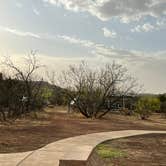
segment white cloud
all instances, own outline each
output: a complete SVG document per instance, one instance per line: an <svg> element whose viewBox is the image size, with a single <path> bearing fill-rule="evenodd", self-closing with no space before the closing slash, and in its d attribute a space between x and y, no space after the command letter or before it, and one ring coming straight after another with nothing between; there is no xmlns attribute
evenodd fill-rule
<svg viewBox="0 0 166 166"><path fill-rule="evenodd" d="M0 30L13 34L18 36L27 37L31 37L39 39L41 38L40 35L30 32L21 31L19 30L7 27L0 26Z"/></svg>
<svg viewBox="0 0 166 166"><path fill-rule="evenodd" d="M166 28L166 18L161 19L156 21L156 27L157 25L160 29L165 28Z"/></svg>
<svg viewBox="0 0 166 166"><path fill-rule="evenodd" d="M38 10L35 8L33 8L33 11L35 15L39 16L40 14L39 10Z"/></svg>
<svg viewBox="0 0 166 166"><path fill-rule="evenodd" d="M148 32L153 30L154 28L154 26L149 23L147 23L142 26L143 31Z"/></svg>
<svg viewBox="0 0 166 166"><path fill-rule="evenodd" d="M80 46L89 48L93 51L90 51L97 56L101 57L105 57L113 59L117 59L118 61L120 60L128 62L133 63L143 64L152 60L166 60L166 57L163 55L166 55L166 51L152 53L146 52L137 51L133 50L127 50L114 48L113 46L109 47L105 46L104 44L96 43L92 41L86 40L82 40L78 38L70 36L63 35L59 35L58 38L62 39L72 44L80 45Z"/></svg>
<svg viewBox="0 0 166 166"><path fill-rule="evenodd" d="M138 25L130 30L132 31L130 32L148 32L157 31L163 29L165 29L166 27L166 19L160 19L156 21L156 23L152 25L151 23L145 23L142 25Z"/></svg>
<svg viewBox="0 0 166 166"><path fill-rule="evenodd" d="M114 17L118 17L122 22L127 23L131 21L135 21L140 19L145 16L151 16L156 18L166 14L166 1L162 0L42 0L45 2L58 6L63 6L65 9L70 10L76 12L80 11L84 12L85 11L97 17L101 20L105 21L110 19Z"/></svg>
<svg viewBox="0 0 166 166"><path fill-rule="evenodd" d="M140 25L138 25L134 28L130 30L133 32L150 32L157 28L158 27L154 27L152 24L148 23L143 24L142 26Z"/></svg>
<svg viewBox="0 0 166 166"><path fill-rule="evenodd" d="M117 33L115 31L111 31L105 27L103 28L102 29L105 37L112 38L116 38L117 37Z"/></svg>
<svg viewBox="0 0 166 166"><path fill-rule="evenodd" d="M146 63L144 62L149 61L152 59L159 59L164 58L166 59L165 54L166 56L166 51L158 53L159 52L152 54L154 53L147 53L139 51L131 50L127 50L114 48L114 46L105 46L104 44L98 43L88 40L83 40L79 38L71 36L63 35L57 35L41 34L37 34L30 32L22 31L14 29L7 27L0 26L0 30L13 34L18 36L25 37L32 37L37 39L52 40L56 40L60 39L66 41L71 44L74 44L91 49L91 53L92 53L98 56L103 57L111 58L120 60L124 60L130 62L137 62ZM150 26L144 26L142 30L147 31Z"/></svg>
<svg viewBox="0 0 166 166"><path fill-rule="evenodd" d="M57 37L64 40L69 42L70 43L74 44L78 44L85 47L95 47L95 43L91 41L87 40L82 40L78 38L73 37L64 35L58 35Z"/></svg>

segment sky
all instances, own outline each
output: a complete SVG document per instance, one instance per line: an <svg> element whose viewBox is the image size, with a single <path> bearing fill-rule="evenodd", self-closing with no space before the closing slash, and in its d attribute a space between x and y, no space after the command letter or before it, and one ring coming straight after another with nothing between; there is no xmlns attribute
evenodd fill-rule
<svg viewBox="0 0 166 166"><path fill-rule="evenodd" d="M0 0L0 56L8 55L12 56L16 59L21 56L26 56L26 54L32 50L37 50L41 63L43 63L56 72L66 69L69 64L76 64L83 60L87 61L93 67L104 65L106 63L111 63L114 61L122 64L127 67L130 73L139 80L139 83L144 85L143 92L148 93L162 93L166 92L166 7L166 0Z"/></svg>

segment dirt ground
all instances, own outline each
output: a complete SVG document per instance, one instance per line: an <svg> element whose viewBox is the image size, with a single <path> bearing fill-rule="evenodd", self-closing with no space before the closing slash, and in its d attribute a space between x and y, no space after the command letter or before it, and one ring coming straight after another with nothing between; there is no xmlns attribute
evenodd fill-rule
<svg viewBox="0 0 166 166"><path fill-rule="evenodd" d="M166 134L149 134L147 135L135 136L126 138L118 139L106 142L103 145L110 149L113 148L120 150L127 155L124 155L126 156L109 159L110 158L101 158L101 156L97 156L96 153L97 155L96 148L93 153L95 153L95 157L100 159L104 163L101 165L106 166L166 166Z"/></svg>
<svg viewBox="0 0 166 166"><path fill-rule="evenodd" d="M23 152L37 149L47 144L64 138L85 134L98 132L109 131L135 129L140 130L138 129L151 130L166 130L166 119L162 118L161 115L156 114L152 116L149 120L142 121L137 117L133 117L115 114L110 114L101 120L97 120L87 119L77 114L71 115L67 114L66 108L57 107L55 108L47 108L45 111L38 114L38 119L29 118L18 120L11 125L5 124L0 124L0 153L4 153Z"/></svg>

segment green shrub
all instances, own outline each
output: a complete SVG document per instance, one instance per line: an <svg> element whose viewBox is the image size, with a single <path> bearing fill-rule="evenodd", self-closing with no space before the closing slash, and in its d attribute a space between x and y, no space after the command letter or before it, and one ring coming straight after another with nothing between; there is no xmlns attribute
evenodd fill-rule
<svg viewBox="0 0 166 166"><path fill-rule="evenodd" d="M139 115L141 118L141 119L145 119L149 118L149 116L153 113L151 112L156 111L160 109L160 100L158 98L152 97L141 97L138 101L136 105L136 111Z"/></svg>

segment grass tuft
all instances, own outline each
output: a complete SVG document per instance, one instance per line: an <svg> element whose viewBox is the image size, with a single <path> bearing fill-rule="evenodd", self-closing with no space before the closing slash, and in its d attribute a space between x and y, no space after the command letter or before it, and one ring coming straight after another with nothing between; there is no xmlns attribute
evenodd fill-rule
<svg viewBox="0 0 166 166"><path fill-rule="evenodd" d="M122 157L126 157L127 155L125 152L115 148L112 148L104 144L99 144L101 145L98 145L96 149L97 151L97 153L100 157L104 158L113 159Z"/></svg>

